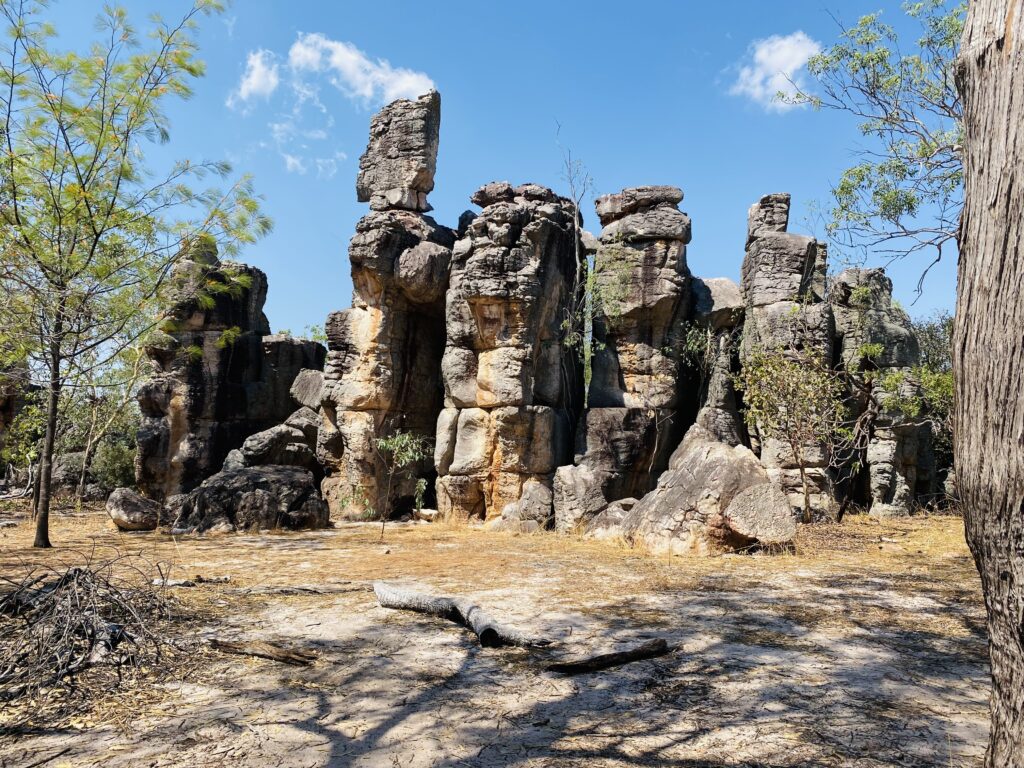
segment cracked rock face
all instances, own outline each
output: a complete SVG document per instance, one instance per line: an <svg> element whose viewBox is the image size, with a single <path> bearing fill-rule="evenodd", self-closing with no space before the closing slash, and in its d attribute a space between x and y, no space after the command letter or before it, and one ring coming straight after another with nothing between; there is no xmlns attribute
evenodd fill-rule
<svg viewBox="0 0 1024 768"><path fill-rule="evenodd" d="M400 100L386 106L371 122L370 141L361 161L357 190L360 201L369 201L372 210L358 222L349 249L353 289L353 307L330 315L325 326L329 348L320 395L322 417L315 454L328 473L321 486L334 516L359 519L412 508L417 479L425 479L431 489L435 475L430 459L416 463L391 484L376 442L401 430L432 440L443 400L440 363L445 346L445 302L455 233L421 212L429 209L425 195L432 189L438 139L440 99L435 92L414 101Z"/></svg>
<svg viewBox="0 0 1024 768"><path fill-rule="evenodd" d="M496 182L483 186L471 199L483 208L480 214L464 223L464 234L453 248L451 277L446 300L446 341L442 365L446 409L437 420L436 453L438 511L447 516L494 518L523 497L524 487L531 489L529 519L550 518L536 511L550 495L536 488L537 484L550 491L554 468L567 460L570 451L568 413L579 406L582 382L574 354L562 345L561 330L576 284L576 234L571 203L539 185Z"/></svg>
<svg viewBox="0 0 1024 768"><path fill-rule="evenodd" d="M617 528L628 542L641 545L653 553L705 554L716 549L737 549L754 544L777 545L790 543L796 534L796 519L786 495L773 483L755 455L746 446L728 446L699 425L693 425L671 457L668 469L661 477L656 488L641 499L624 515Z"/></svg>
<svg viewBox="0 0 1024 768"><path fill-rule="evenodd" d="M328 507L321 497L312 473L299 467L273 465L224 470L212 476L184 497L174 500L177 516L172 528L191 532L278 529L311 529L327 527L329 518Z"/></svg>
<svg viewBox="0 0 1024 768"><path fill-rule="evenodd" d="M563 531L574 530L613 500L642 495L652 489L679 437L676 425L680 391L680 362L674 351L684 333L691 305L690 275L686 262L686 246L691 236L691 219L676 207L684 195L679 188L668 186L633 187L597 199L596 208L603 228L596 246L594 279L596 302L593 332L595 343L588 406L577 429L577 450L574 465L558 468L554 488L556 528Z"/></svg>
<svg viewBox="0 0 1024 768"><path fill-rule="evenodd" d="M283 422L295 408L289 390L300 370L323 367L324 348L315 342L271 335L263 309L267 288L266 275L255 267L216 260L215 250L195 253L178 264L173 277L180 297L165 320L163 332L146 348L153 367L152 377L141 386L137 399L143 416L137 437L136 478L139 489L148 497L159 500L190 491L220 469L227 456L253 434ZM223 287L211 294L212 302L198 300L194 287L204 281Z"/></svg>
<svg viewBox="0 0 1024 768"><path fill-rule="evenodd" d="M930 432L927 424L915 424L895 406L885 406L891 394L907 400L920 395L919 388L910 375L913 367L919 363L919 346L906 313L893 304L891 282L880 269L847 269L837 276L833 289L833 309L835 316L838 352L841 360L848 368L857 369L867 345L872 347L872 365L884 373L904 373L904 377L890 386L898 391L884 393L867 448L860 484L853 492L861 494L875 516L889 517L909 515L918 492L929 492L935 470L930 449ZM851 405L859 416L870 405L861 394L851 399Z"/></svg>
<svg viewBox="0 0 1024 768"><path fill-rule="evenodd" d="M426 196L433 190L439 139L440 117L440 96L435 90L414 100L400 99L387 105L371 119L369 144L361 158L356 188L358 202L368 202L372 210L400 209L423 212L431 210Z"/></svg>
<svg viewBox="0 0 1024 768"><path fill-rule="evenodd" d="M826 245L809 237L785 232L789 216L789 194L771 194L763 197L749 211L746 253L741 270L741 288L746 305L740 363L756 350L815 351L828 365L833 361L835 322L831 306L824 302L827 253ZM803 508L803 496L798 464L776 441L764 438L756 427L751 429L750 441L773 480L785 490L795 508ZM812 512L819 515L831 515L835 506L831 490L830 457L818 446L804 446L803 454L811 491Z"/></svg>

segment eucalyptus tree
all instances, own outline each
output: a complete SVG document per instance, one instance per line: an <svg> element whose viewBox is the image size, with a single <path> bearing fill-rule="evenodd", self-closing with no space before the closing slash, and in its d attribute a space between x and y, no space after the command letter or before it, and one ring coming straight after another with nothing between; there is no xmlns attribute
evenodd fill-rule
<svg viewBox="0 0 1024 768"><path fill-rule="evenodd" d="M855 151L856 163L844 171L833 190L834 203L827 226L830 237L846 249L861 249L893 259L920 251L929 254L932 262L922 271L921 282L929 269L954 247L963 201L962 108L953 73L968 4L962 0L927 0L903 3L903 11L920 30L916 39L908 40L878 12L864 16L852 27L841 24L838 42L808 60L807 67L816 87L778 95L779 100L847 113L856 119L864 144Z"/></svg>
<svg viewBox="0 0 1024 768"><path fill-rule="evenodd" d="M48 547L52 468L62 390L95 383L97 373L154 327L172 269L197 239L212 239L229 252L269 231L269 220L262 215L249 178L243 177L221 190L205 186L213 178L225 179L231 171L226 163L183 160L158 173L146 161L146 150L169 140L168 102L191 97L193 82L204 74L195 39L200 18L223 10L215 0L195 0L174 23L153 16L146 35L141 35L122 8L106 7L97 20L97 39L84 51L60 50L54 27L45 19L49 5L45 0L0 0L0 20L5 37L0 49L0 215L4 224L0 242L0 355L9 360L23 359L42 392L46 423L40 458L35 547Z"/></svg>
<svg viewBox="0 0 1024 768"><path fill-rule="evenodd" d="M955 463L959 494L964 506L967 540L980 573L986 606L992 681L990 743L984 764L990 768L1024 768L1024 395L1024 185L1024 5L1018 0L974 0L971 4L958 63L957 81L964 101L965 205L959 243L958 301L953 340Z"/></svg>

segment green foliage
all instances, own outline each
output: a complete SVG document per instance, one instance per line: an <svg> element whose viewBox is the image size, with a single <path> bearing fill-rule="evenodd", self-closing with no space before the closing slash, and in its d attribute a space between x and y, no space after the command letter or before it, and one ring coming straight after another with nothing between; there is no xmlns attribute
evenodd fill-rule
<svg viewBox="0 0 1024 768"><path fill-rule="evenodd" d="M92 475L97 483L106 488L130 487L134 485L135 479L135 472L134 463L136 450L134 440L120 439L113 439L102 442L98 447L91 468Z"/></svg>
<svg viewBox="0 0 1024 768"><path fill-rule="evenodd" d="M326 344L328 340L326 333L322 324L311 324L305 326L304 329L303 338L318 342L324 344Z"/></svg>
<svg viewBox="0 0 1024 768"><path fill-rule="evenodd" d="M0 460L22 467L38 462L40 453L40 445L45 428L45 411L39 392L31 392L23 395L23 404L8 429L4 432L2 450L0 450Z"/></svg>
<svg viewBox="0 0 1024 768"><path fill-rule="evenodd" d="M85 51L62 50L55 28L45 18L49 4L40 1L0 2L0 101L3 153L0 163L0 238L4 255L0 283L0 359L21 354L37 380L47 388L48 421L61 419L61 391L67 387L88 390L119 355L153 329L176 287L166 276L188 255L190 245L232 253L266 233L270 227L247 176L237 180L226 190L206 186L209 177L225 178L231 170L227 163L182 160L158 173L146 164L147 149L169 141L168 104L188 97L205 68L197 56L197 20L222 9L222 3L198 0L173 24L153 15L147 37L139 34L122 8L106 6L97 20L97 40ZM49 491L44 472L36 544L46 547ZM58 427L48 429L41 461L50 462Z"/></svg>
<svg viewBox="0 0 1024 768"><path fill-rule="evenodd" d="M747 356L742 371L734 377L735 387L742 393L745 410L744 417L750 427L763 438L773 438L785 444L799 467L805 499L804 518L808 522L811 514L805 452L806 446L821 446L830 452L833 445L849 438L844 401L844 385L819 354L808 351L798 353L785 350L757 350Z"/></svg>
<svg viewBox="0 0 1024 768"><path fill-rule="evenodd" d="M878 360L883 355L885 350L883 345L879 343L865 343L860 346L857 351L858 356L862 362L876 364Z"/></svg>
<svg viewBox="0 0 1024 768"><path fill-rule="evenodd" d="M401 471L430 456L430 441L421 435L397 429L391 436L376 439L377 452L382 455L391 471Z"/></svg>
<svg viewBox="0 0 1024 768"><path fill-rule="evenodd" d="M912 328L918 340L920 351L921 366L936 372L949 372L952 368L952 343L953 315L947 311L940 310L928 317L912 320Z"/></svg>
<svg viewBox="0 0 1024 768"><path fill-rule="evenodd" d="M900 40L894 28L883 22L881 12L864 16L851 28L842 27L837 44L808 60L808 70L817 82L816 92L799 92L790 99L780 94L779 99L845 112L858 120L859 131L867 141L856 164L845 171L833 191L835 203L828 228L830 236L842 245L881 249L892 256L933 248L936 261L942 256L943 246L955 238L963 194L961 103L956 90L953 70L968 3L958 0L927 0L903 4L904 13L919 24L921 31L917 41Z"/></svg>
<svg viewBox="0 0 1024 768"><path fill-rule="evenodd" d="M871 306L873 299L873 293L872 288L868 285L858 285L851 290L849 298L849 302L852 307L859 309L866 309Z"/></svg>
<svg viewBox="0 0 1024 768"><path fill-rule="evenodd" d="M387 506L384 510L380 510L382 523L381 535L383 539L384 525L391 513L390 502L391 489L396 479L411 472L415 465L431 456L431 443L425 436L402 430L396 430L390 436L376 439L375 446L377 453L384 465L387 477L387 487L384 498Z"/></svg>
<svg viewBox="0 0 1024 768"><path fill-rule="evenodd" d="M416 482L414 500L415 498L415 509L418 515L422 510L426 491L428 484L425 478L418 478Z"/></svg>
<svg viewBox="0 0 1024 768"><path fill-rule="evenodd" d="M235 344L242 334L242 329L237 326L232 326L222 331L217 340L216 345L218 349L224 349Z"/></svg>

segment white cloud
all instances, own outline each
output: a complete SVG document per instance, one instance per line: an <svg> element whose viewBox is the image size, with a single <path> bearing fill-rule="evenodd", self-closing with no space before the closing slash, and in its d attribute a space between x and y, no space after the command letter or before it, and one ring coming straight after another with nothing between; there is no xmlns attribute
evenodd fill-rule
<svg viewBox="0 0 1024 768"><path fill-rule="evenodd" d="M347 155L344 152L338 151L331 157L319 157L314 160L317 171L317 177L327 179L333 178L337 172L339 163L347 159Z"/></svg>
<svg viewBox="0 0 1024 768"><path fill-rule="evenodd" d="M435 84L425 73L403 68L393 68L387 60L379 59L374 61L352 44L344 41L333 40L320 33L301 33L291 47L288 56L288 66L295 73L327 73L332 84L351 98L367 101L381 100L387 102L400 98L414 98L433 89Z"/></svg>
<svg viewBox="0 0 1024 768"><path fill-rule="evenodd" d="M300 33L285 56L266 49L258 49L248 53L244 72L237 86L228 97L227 106L247 116L260 100L270 102L274 114L266 122L267 136L256 144L259 148L275 152L281 159L287 172L302 175L314 173L317 178L331 179L348 156L335 146L332 135L336 120L327 106L332 100L325 97L336 91L362 108L401 98L414 98L433 89L435 84L425 73L405 68L396 68L384 59L373 60L351 43L331 39L321 33Z"/></svg>
<svg viewBox="0 0 1024 768"><path fill-rule="evenodd" d="M305 174L307 170L305 163L302 158L282 151L281 155L285 162L285 168L288 173L297 173L301 175Z"/></svg>
<svg viewBox="0 0 1024 768"><path fill-rule="evenodd" d="M747 97L767 110L781 112L796 106L775 99L779 92L792 96L797 88L806 89L802 70L810 57L821 52L821 45L801 30L785 36L775 35L754 41L749 48L748 57L739 69L737 78L729 90L729 94Z"/></svg>
<svg viewBox="0 0 1024 768"><path fill-rule="evenodd" d="M264 49L248 52L246 68L236 90L230 94L227 100L227 107L234 108L240 104L244 105L254 98L268 99L280 85L279 67L275 55L270 51Z"/></svg>

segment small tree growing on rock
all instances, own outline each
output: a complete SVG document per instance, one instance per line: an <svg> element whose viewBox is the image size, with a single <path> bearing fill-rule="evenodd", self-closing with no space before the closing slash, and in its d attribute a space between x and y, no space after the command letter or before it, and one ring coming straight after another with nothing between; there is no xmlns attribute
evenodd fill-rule
<svg viewBox="0 0 1024 768"><path fill-rule="evenodd" d="M385 508L379 511L382 520L381 539L383 539L386 522L392 511L391 492L395 480L409 473L416 464L430 456L430 441L421 435L397 429L392 435L375 440L375 447L379 457L384 465L387 477L387 491L384 497Z"/></svg>
<svg viewBox="0 0 1024 768"><path fill-rule="evenodd" d="M803 522L811 522L810 488L807 476L808 462L807 447L821 446L827 451L845 432L844 389L840 380L818 353L810 351L762 350L755 350L746 360L742 371L734 380L744 399L746 422L764 437L780 440L787 446L799 470L803 495Z"/></svg>

